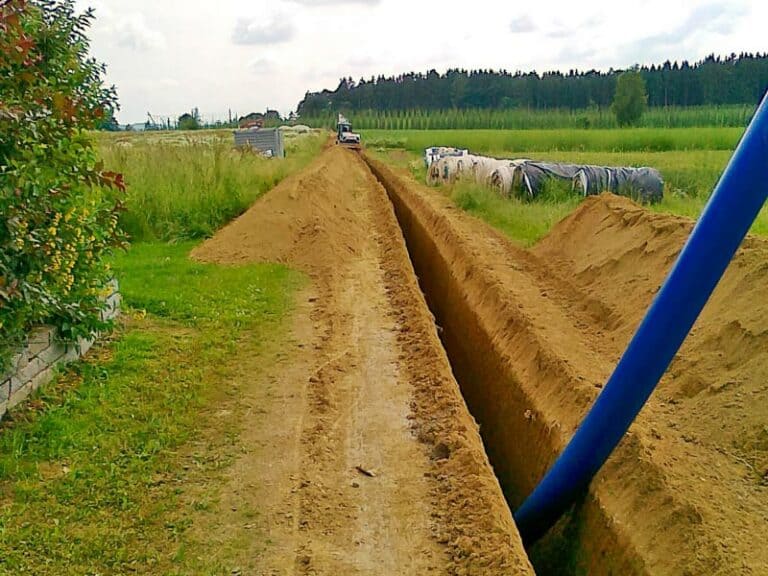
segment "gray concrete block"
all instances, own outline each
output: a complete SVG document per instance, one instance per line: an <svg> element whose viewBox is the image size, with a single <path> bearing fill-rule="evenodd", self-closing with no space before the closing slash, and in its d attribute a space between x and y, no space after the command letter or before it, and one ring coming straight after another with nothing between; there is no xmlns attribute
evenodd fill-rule
<svg viewBox="0 0 768 576"><path fill-rule="evenodd" d="M23 349L16 354L12 356L10 365L11 367L11 372L14 372L23 369L27 364L29 360L29 356L26 349Z"/></svg>
<svg viewBox="0 0 768 576"><path fill-rule="evenodd" d="M18 377L21 382L24 383L28 382L38 375L42 371L48 367L47 363L39 357L33 357L23 369L18 372Z"/></svg>
<svg viewBox="0 0 768 576"><path fill-rule="evenodd" d="M33 358L48 348L52 344L54 333L54 329L48 326L43 326L32 330L28 336L28 342L26 348L27 354L29 358Z"/></svg>
<svg viewBox="0 0 768 576"><path fill-rule="evenodd" d="M19 390L25 386L26 382L21 381L19 378L14 376L10 380L10 392L9 397L11 397Z"/></svg>
<svg viewBox="0 0 768 576"><path fill-rule="evenodd" d="M53 378L55 374L55 367L49 367L41 372L34 378L28 383L29 393L33 392L37 390L41 387L49 383Z"/></svg>
<svg viewBox="0 0 768 576"><path fill-rule="evenodd" d="M66 354L66 346L61 342L54 342L46 349L38 354L38 358L42 360L49 365L55 364L57 362Z"/></svg>
<svg viewBox="0 0 768 576"><path fill-rule="evenodd" d="M8 379L3 381L0 385L0 403L7 401L9 399L11 391L11 378L9 377Z"/></svg>
<svg viewBox="0 0 768 576"><path fill-rule="evenodd" d="M28 383L23 385L19 390L13 391L10 398L8 402L8 409L14 408L27 399L29 395L32 391L32 386Z"/></svg>

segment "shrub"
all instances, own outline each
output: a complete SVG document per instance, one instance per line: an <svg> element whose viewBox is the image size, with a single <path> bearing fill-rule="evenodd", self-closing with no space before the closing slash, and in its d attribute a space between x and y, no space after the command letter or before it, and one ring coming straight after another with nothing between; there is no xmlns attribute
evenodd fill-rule
<svg viewBox="0 0 768 576"><path fill-rule="evenodd" d="M64 339L84 338L108 327L99 316L103 308L101 294L111 275L103 257L125 241L117 226L123 184L121 175L102 170L85 130L93 128L105 116L105 111L117 108L115 89L102 86L104 67L87 57L88 43L85 33L93 17L92 11L77 15L72 0L0 0L0 369L13 348L23 342L25 332L35 323L53 324Z"/></svg>

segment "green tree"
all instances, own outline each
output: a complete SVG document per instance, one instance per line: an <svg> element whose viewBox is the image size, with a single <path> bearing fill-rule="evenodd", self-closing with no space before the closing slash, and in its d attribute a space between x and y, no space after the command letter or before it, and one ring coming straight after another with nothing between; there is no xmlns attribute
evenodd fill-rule
<svg viewBox="0 0 768 576"><path fill-rule="evenodd" d="M648 99L645 82L639 70L636 69L625 72L618 77L616 85L616 90L612 106L612 109L616 117L619 126L632 126L638 124L647 106Z"/></svg>
<svg viewBox="0 0 768 576"><path fill-rule="evenodd" d="M0 369L10 350L19 345L30 326L42 323L55 325L64 338L88 337L109 326L100 318L104 305L100 296L112 274L104 258L115 247L125 242L118 228L119 197L124 189L122 176L102 169L88 134L118 105L114 89L102 86L104 67L88 57L89 44L85 33L93 18L93 13L76 14L73 0L0 0Z"/></svg>
<svg viewBox="0 0 768 576"><path fill-rule="evenodd" d="M183 130L197 130L200 126L199 122L197 118L191 114L186 113L179 117L178 122L178 129Z"/></svg>

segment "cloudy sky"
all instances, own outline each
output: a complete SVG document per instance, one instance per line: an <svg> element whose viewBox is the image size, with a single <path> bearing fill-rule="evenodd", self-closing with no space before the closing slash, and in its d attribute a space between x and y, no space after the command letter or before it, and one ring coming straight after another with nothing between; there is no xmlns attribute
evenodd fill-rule
<svg viewBox="0 0 768 576"><path fill-rule="evenodd" d="M667 59L696 61L710 53L768 52L768 42L759 22L768 22L768 3L763 0L702 1L636 0L632 2L541 0L524 4L497 0L474 0L470 2L419 2L415 0L220 0L205 3L186 0L78 0L78 6L96 8L96 21L91 32L93 55L108 65L108 81L118 87L122 109L117 118L123 123L145 121L147 110L158 116L176 116L197 106L204 118L226 119L229 109L240 115L272 107L285 114L294 109L305 92L335 87L342 76L367 77L454 67L507 69L511 71L625 68L636 63L659 63Z"/></svg>

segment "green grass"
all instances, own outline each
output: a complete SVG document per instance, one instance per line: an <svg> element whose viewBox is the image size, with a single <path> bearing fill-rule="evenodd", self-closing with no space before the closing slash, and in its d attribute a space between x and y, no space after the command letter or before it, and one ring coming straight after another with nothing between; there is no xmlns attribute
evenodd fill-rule
<svg viewBox="0 0 768 576"><path fill-rule="evenodd" d="M394 111L368 110L347 113L357 130L475 130L482 129L505 130L582 129L602 129L618 127L615 116L609 108L592 107L585 109L555 109L541 110L521 108L501 109L404 110ZM734 127L745 127L756 109L754 105L729 105L724 106L670 107L653 107L648 109L641 118L640 127L649 128ZM312 126L335 129L336 117L332 111L322 117L310 118L302 117L301 122Z"/></svg>
<svg viewBox="0 0 768 576"><path fill-rule="evenodd" d="M182 574L172 557L182 546L192 513L184 494L201 474L214 473L226 464L225 449L206 454L189 448L205 431L217 402L236 402L231 389L232 360L241 351L258 356L265 341L280 341L284 333L282 321L290 309L294 291L305 282L302 276L282 266L266 264L230 267L193 263L185 257L193 244L170 245L140 244L114 262L126 303L137 311L118 336L89 362L78 364L22 409L12 414L13 422L5 422L0 437L0 574ZM235 431L236 415L217 428L211 444L224 443Z"/></svg>
<svg viewBox="0 0 768 576"><path fill-rule="evenodd" d="M289 175L301 169L318 153L327 136L319 133L287 139L285 159L265 159L255 154L234 150L231 131L207 132L191 133L100 134L98 139L100 155L108 169L123 173L128 186L126 203L127 211L121 215L121 224L134 241L195 239L209 236L226 223L245 211L258 197Z"/></svg>
<svg viewBox="0 0 768 576"><path fill-rule="evenodd" d="M364 130L362 134L367 147L402 148L422 155L425 148L437 145L467 148L476 153L500 156L510 151L522 153L562 151L575 152L654 152L680 150L733 150L743 132L744 128L704 128L658 129L637 128L629 129L585 130L575 129L533 130L462 130L398 131Z"/></svg>
<svg viewBox="0 0 768 576"><path fill-rule="evenodd" d="M531 246L541 238L558 222L578 206L580 198L560 192L546 192L535 202L529 202L515 198L509 199L502 198L490 189L471 182L459 182L450 190L450 197L458 207L482 219L522 245Z"/></svg>
<svg viewBox="0 0 768 576"><path fill-rule="evenodd" d="M418 181L424 182L423 147L430 145L451 145L498 157L517 158L523 157L570 163L615 166L649 166L659 169L665 179L665 196L662 202L650 208L655 211L679 215L694 219L699 216L732 154L741 130L722 129L649 130L643 129L584 131L586 130L494 131L480 131L373 132L374 141L366 140L371 147L378 137L386 144L378 148L378 153L384 160L401 167L407 167ZM445 191L458 205L506 233L511 238L525 245L531 245L577 205L581 199L567 195L544 196L537 202L499 199L492 191L470 183L460 183L453 187L446 187ZM768 208L764 208L751 229L752 234L768 236ZM644 147L641 143L647 143L667 131L669 142L677 143L669 150L661 151L654 149L658 143ZM624 137L619 150L611 148L613 142Z"/></svg>

